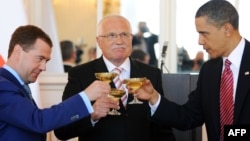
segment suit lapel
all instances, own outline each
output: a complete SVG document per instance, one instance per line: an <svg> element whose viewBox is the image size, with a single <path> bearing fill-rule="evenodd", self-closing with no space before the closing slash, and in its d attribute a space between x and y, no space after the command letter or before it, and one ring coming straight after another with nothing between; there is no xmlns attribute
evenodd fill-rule
<svg viewBox="0 0 250 141"><path fill-rule="evenodd" d="M93 72L108 72L108 70L105 63L103 59L103 57L101 57L97 59L95 65L94 69L96 70ZM115 88L115 85L112 80L110 84L111 88Z"/></svg>
<svg viewBox="0 0 250 141"><path fill-rule="evenodd" d="M1 75L3 76L15 85L20 89L21 93L17 93L20 95L24 97L26 97L30 100L30 99L27 94L26 90L24 88L19 82L10 72L3 68L1 68L0 71L0 75ZM36 104L34 100L31 101L36 107Z"/></svg>
<svg viewBox="0 0 250 141"><path fill-rule="evenodd" d="M220 124L220 113L219 106L220 108L219 100L220 90L221 72L223 63L222 58L217 58L211 65L211 69L207 70L210 73L203 73L208 76L205 76L210 78L208 79L207 80L206 85L207 85L209 92L207 95L209 97L206 97L205 101L209 102L209 107L206 107L211 110L210 113L213 113L211 117L210 116L210 120L212 120L214 129L215 131L219 131L220 130L218 125Z"/></svg>
<svg viewBox="0 0 250 141"><path fill-rule="evenodd" d="M130 66L131 69L130 74L130 78L137 77L144 77L140 75L142 75L142 74L138 66L136 61L135 61L130 58L130 64L131 68ZM128 102L129 102L133 100L133 95L129 94L128 98Z"/></svg>
<svg viewBox="0 0 250 141"><path fill-rule="evenodd" d="M146 77L141 75L144 75L142 74L138 65L136 61L135 61L130 58L131 68L130 76L131 78L136 77Z"/></svg>
<svg viewBox="0 0 250 141"><path fill-rule="evenodd" d="M239 72L238 81L236 91L235 104L234 123L237 123L242 107L245 102L245 98L249 93L248 94L250 87L250 52L250 44L247 40L246 43L244 51L242 58L242 59Z"/></svg>

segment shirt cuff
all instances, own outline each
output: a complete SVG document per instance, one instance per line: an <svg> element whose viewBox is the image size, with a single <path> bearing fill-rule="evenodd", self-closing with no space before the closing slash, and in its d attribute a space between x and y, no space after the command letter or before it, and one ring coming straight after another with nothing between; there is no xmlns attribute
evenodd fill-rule
<svg viewBox="0 0 250 141"><path fill-rule="evenodd" d="M161 95L159 94L158 93L159 97L157 101L154 105L150 104L150 101L149 104L151 111L151 116L153 116L159 105L161 99Z"/></svg>
<svg viewBox="0 0 250 141"><path fill-rule="evenodd" d="M93 113L94 111L91 103L85 92L81 91L83 92L80 92L79 94L81 97L86 106L89 113Z"/></svg>
<svg viewBox="0 0 250 141"><path fill-rule="evenodd" d="M90 118L92 126L93 126L94 128L95 124L100 120L94 121L91 119Z"/></svg>

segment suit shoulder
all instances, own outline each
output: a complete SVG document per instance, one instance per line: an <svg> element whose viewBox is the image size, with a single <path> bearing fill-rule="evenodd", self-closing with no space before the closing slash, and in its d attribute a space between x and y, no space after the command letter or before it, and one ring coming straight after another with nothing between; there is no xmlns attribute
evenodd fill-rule
<svg viewBox="0 0 250 141"><path fill-rule="evenodd" d="M15 91L15 90L17 87L15 84L8 79L2 76L0 76L0 89L2 90Z"/></svg>
<svg viewBox="0 0 250 141"><path fill-rule="evenodd" d="M143 63L136 60L133 60L134 65L142 70L149 71L159 71L160 73L160 69L156 67Z"/></svg>
<svg viewBox="0 0 250 141"><path fill-rule="evenodd" d="M94 61L87 62L83 64L78 65L72 68L71 69L69 72L69 73L83 71L90 70L90 69L94 67L92 66L94 66L99 62L96 60L92 60Z"/></svg>
<svg viewBox="0 0 250 141"><path fill-rule="evenodd" d="M219 58L211 59L210 59L203 64L204 65L209 66L213 65L212 66L214 65L222 62L222 58L220 56Z"/></svg>

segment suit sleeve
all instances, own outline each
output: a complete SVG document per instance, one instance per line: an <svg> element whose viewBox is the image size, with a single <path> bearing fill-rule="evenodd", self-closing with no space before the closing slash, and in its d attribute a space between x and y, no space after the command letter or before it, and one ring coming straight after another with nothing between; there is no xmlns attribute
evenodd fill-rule
<svg viewBox="0 0 250 141"><path fill-rule="evenodd" d="M162 123L156 122L153 120L152 123L152 132L151 132L154 139L155 140L160 141L164 141L166 140L171 141L175 141L175 137L172 131L172 127L171 129L169 126L161 124ZM157 69L156 73L155 82L153 82L154 88L160 93L162 97L164 96L163 93L162 82L162 78L160 70ZM152 80L154 80L153 78Z"/></svg>
<svg viewBox="0 0 250 141"><path fill-rule="evenodd" d="M94 78L94 76L90 77L92 78L87 78L81 75L82 74L90 74L87 72L85 72L81 70L74 69L68 72L68 82L66 85L64 90L62 99L64 101L68 99L73 96L80 91L84 90L89 85L93 82ZM93 127L91 123L90 116L90 115L82 119L71 124L58 128L59 129L54 130L54 132L57 138L58 138L61 140L66 140L72 138L77 137L80 135L82 136L86 134L88 135L88 132L92 132L90 131L93 130ZM82 79L85 78L83 83L81 79Z"/></svg>
<svg viewBox="0 0 250 141"><path fill-rule="evenodd" d="M34 132L39 133L45 133L49 131L64 125L74 122L80 119L89 115L87 108L82 99L79 95L76 95L67 100L63 102L48 108L42 109L38 108L34 105L25 97L21 96L22 91L17 87L11 83L2 83L0 86L1 91L0 98L0 114L5 116L0 116L0 120L5 123L20 128Z"/></svg>

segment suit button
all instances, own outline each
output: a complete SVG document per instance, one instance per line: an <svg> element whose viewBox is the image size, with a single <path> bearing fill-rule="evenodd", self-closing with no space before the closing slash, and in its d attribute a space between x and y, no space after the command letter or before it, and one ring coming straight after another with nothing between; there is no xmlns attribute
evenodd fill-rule
<svg viewBox="0 0 250 141"><path fill-rule="evenodd" d="M79 119L79 115L74 115L76 116L72 116L71 119L73 121Z"/></svg>

